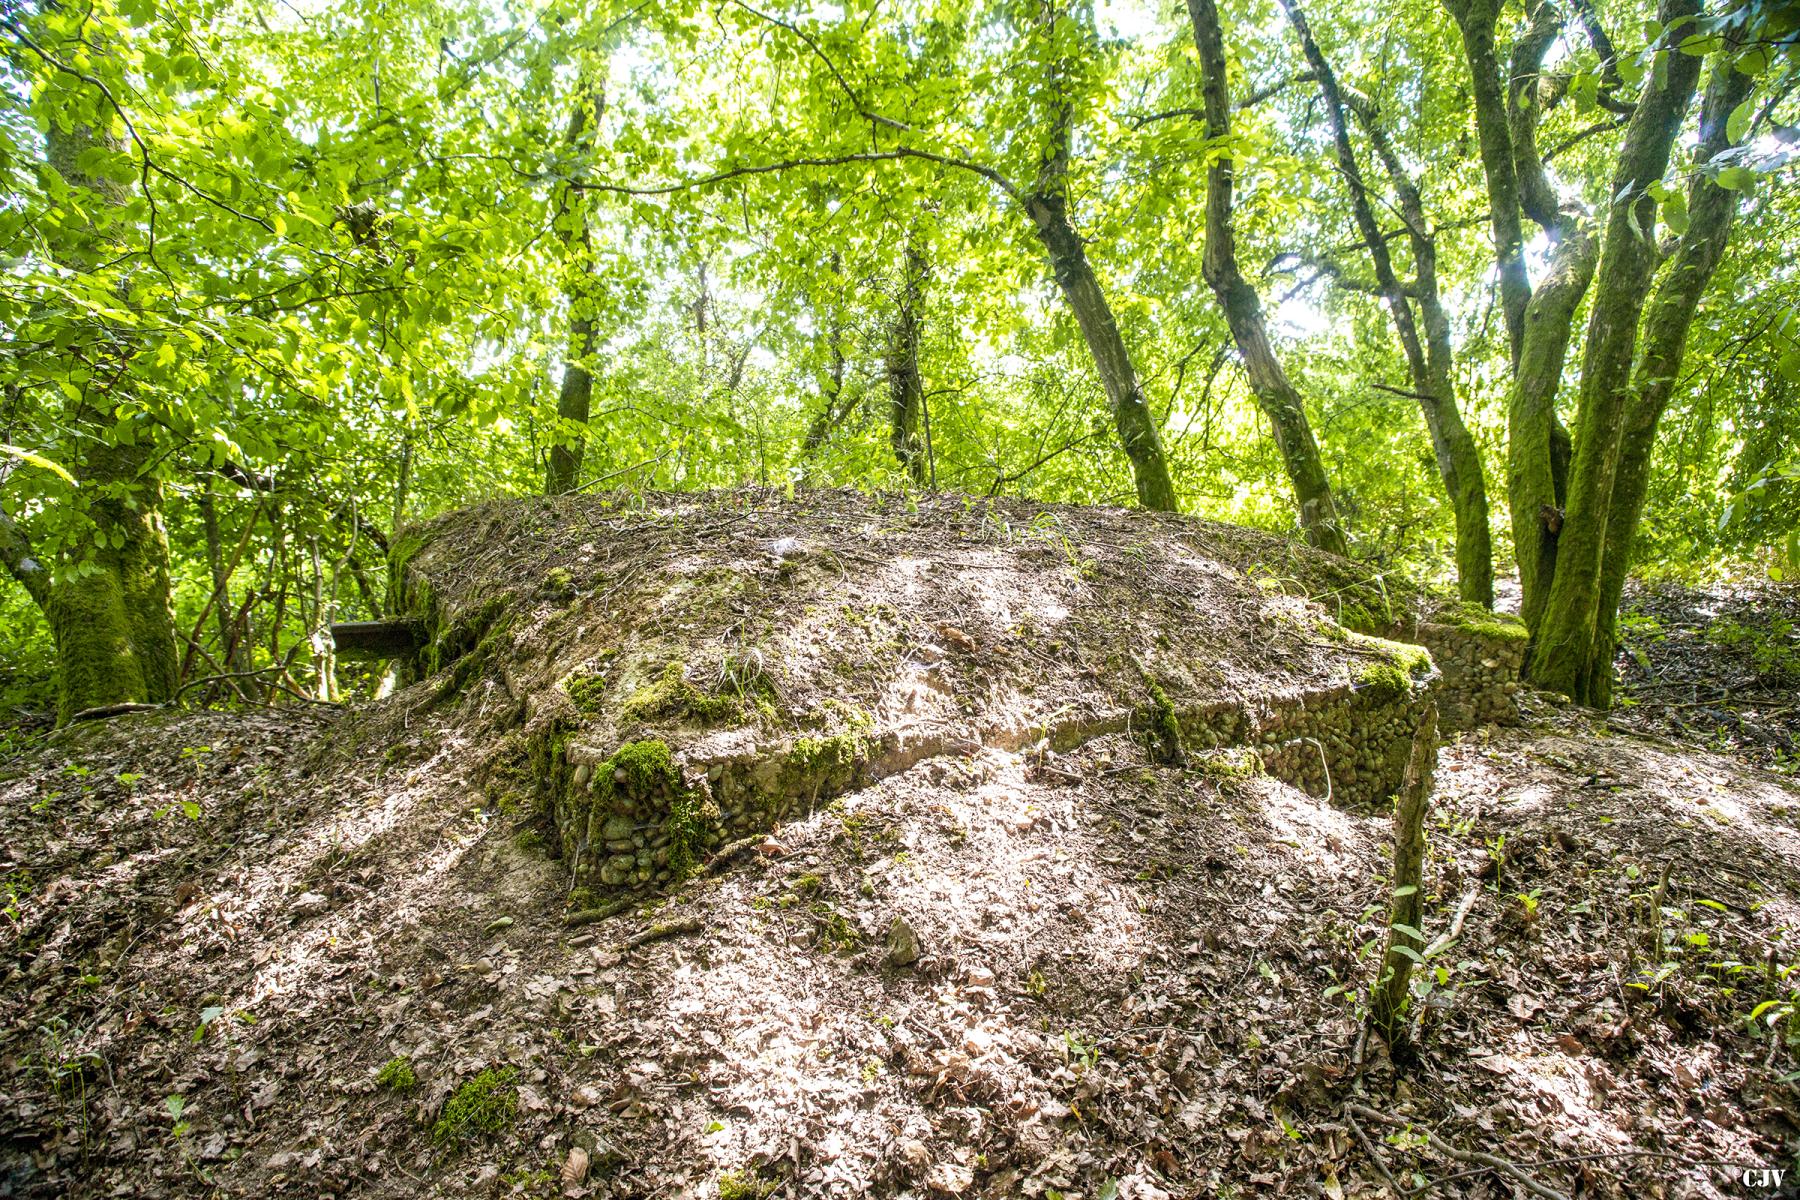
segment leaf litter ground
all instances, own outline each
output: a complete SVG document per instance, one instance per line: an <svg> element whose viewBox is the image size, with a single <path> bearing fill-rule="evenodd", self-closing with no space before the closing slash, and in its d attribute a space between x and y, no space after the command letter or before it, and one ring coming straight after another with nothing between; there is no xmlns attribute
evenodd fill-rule
<svg viewBox="0 0 1800 1200"><path fill-rule="evenodd" d="M1542 708L1532 728L1467 734L1443 748L1429 835L1427 935L1467 913L1419 1010L1421 1062L1402 1077L1358 1033L1358 987L1368 984L1391 829L1385 814L1346 812L1270 779L1150 764L1139 739L1110 732L1061 755L951 750L796 816L745 857L593 926L565 926L568 879L530 812L496 807L482 778L498 736L474 717L484 699L427 707L430 680L359 711L135 716L61 732L7 765L0 789L0 869L8 886L0 996L0 1195L340 1196L1383 1195L1428 1184L1435 1196L1559 1195L1740 1197L1739 1170L1793 1163L1799 1126L1792 1051L1766 1023L1794 999L1794 929L1800 925L1800 799L1788 781L1731 758L1593 727L1567 710ZM512 1110L495 1133L434 1140L446 1102L481 1071L511 1069ZM376 1083L397 1056L417 1074L407 1092ZM917 942L917 961L893 966L896 918Z"/></svg>

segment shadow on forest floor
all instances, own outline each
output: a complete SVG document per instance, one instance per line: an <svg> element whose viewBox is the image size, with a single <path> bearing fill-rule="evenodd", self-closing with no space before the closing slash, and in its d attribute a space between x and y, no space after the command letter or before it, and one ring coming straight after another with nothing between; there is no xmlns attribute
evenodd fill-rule
<svg viewBox="0 0 1800 1200"><path fill-rule="evenodd" d="M1564 709L1536 729L1474 731L1444 745L1428 832L1424 934L1461 933L1417 978L1418 1065L1403 1078L1358 1034L1390 886L1390 816L1328 803L1222 757L1153 764L1142 727L1094 720L1069 750L944 738L923 759L803 805L747 852L592 924L567 924L573 884L541 813L521 801L521 746L587 674L561 659L627 659L613 621L710 653L760 620L769 640L735 652L781 675L763 726L858 704L872 723L922 711L964 736L995 713L1136 702L1148 661L1179 648L1194 695L1256 705L1295 683L1335 688L1359 644L1329 637L1325 611L1232 573L1308 565L1221 529L1079 510L852 513L863 501L822 495L807 518L824 549L788 546L789 510L712 507L660 524L580 505L495 506L469 514L469 545L432 581L444 613L493 611L480 586L511 587L526 636L470 635L465 659L387 700L342 712L139 714L59 732L0 766L0 1196L1037 1196L1391 1195L1398 1181L1445 1196L1543 1195L1737 1197L1739 1170L1792 1166L1800 1134L1795 1048L1800 916L1800 791L1787 778L1705 751L1610 731ZM658 607L655 572L724 553L725 604ZM486 1133L446 1125L482 1074L496 1085ZM1028 616L1054 607L1065 650L1026 641ZM894 680L927 665L939 679L882 706ZM642 696L621 666L607 685L627 712ZM670 732L686 752L737 727ZM856 591L918 568L883 597ZM608 715L569 734L602 738Z"/></svg>
<svg viewBox="0 0 1800 1200"><path fill-rule="evenodd" d="M1421 1007L1423 1064L1398 1085L1376 1049L1359 1085L1352 1070L1357 986L1367 982L1388 834L1386 818L1345 813L1268 779L1237 780L1142 764L1135 743L1109 738L1057 759L1055 776L1003 752L933 759L790 823L750 862L693 883L668 901L577 931L562 926L563 876L526 819L485 808L460 772L454 731L416 725L388 756L318 773L300 750L335 735L316 720L286 715L124 720L57 739L0 798L15 914L7 924L5 1188L16 1194L549 1195L574 1150L589 1161L577 1195L716 1195L736 1181L789 1194L1184 1195L1287 1186L1380 1195L1382 1173L1437 1181L1439 1194L1502 1195L1511 1183L1451 1155L1498 1154L1550 1188L1607 1196L1736 1194L1716 1161L1758 1166L1792 1157L1796 1127L1792 1054L1745 1022L1767 990L1792 1002L1793 929L1800 924L1800 798L1787 782L1707 754L1576 729L1473 734L1444 748L1432 833L1427 934L1438 934L1463 896L1473 897L1463 932ZM458 1084L495 1063L517 1067L517 1115L502 1133L459 1150L433 1144L430 1119ZM376 1071L396 1054L411 1058L421 1085L407 1094L377 1087ZM906 969L885 963L895 917L914 931L923 956ZM1343 1106L1360 1099L1403 1124L1354 1133ZM620 954L629 935L691 916L699 926Z"/></svg>
<svg viewBox="0 0 1800 1200"><path fill-rule="evenodd" d="M1742 757L1746 762L1792 774L1800 764L1800 586L1759 581L1736 581L1701 587L1674 584L1636 585L1628 592L1620 623L1618 706L1611 721L1615 728L1660 735Z"/></svg>

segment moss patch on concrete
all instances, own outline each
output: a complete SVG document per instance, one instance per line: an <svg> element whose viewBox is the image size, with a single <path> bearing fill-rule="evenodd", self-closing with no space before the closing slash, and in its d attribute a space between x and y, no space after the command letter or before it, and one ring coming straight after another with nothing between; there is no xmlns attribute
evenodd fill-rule
<svg viewBox="0 0 1800 1200"><path fill-rule="evenodd" d="M647 792L662 783L679 790L681 786L679 773L674 764L671 750L666 742L652 739L627 743L620 747L602 769L602 791L609 795L615 787L622 785L634 791Z"/></svg>
<svg viewBox="0 0 1800 1200"><path fill-rule="evenodd" d="M1351 632L1346 643L1369 658L1353 667L1352 680L1356 689L1383 703L1398 702L1409 695L1416 684L1430 678L1436 668L1429 652L1424 647Z"/></svg>
<svg viewBox="0 0 1800 1200"><path fill-rule="evenodd" d="M791 795L804 796L845 790L855 782L858 769L868 758L867 741L857 732L846 732L828 736L801 737L794 742L785 760L780 777L782 790Z"/></svg>

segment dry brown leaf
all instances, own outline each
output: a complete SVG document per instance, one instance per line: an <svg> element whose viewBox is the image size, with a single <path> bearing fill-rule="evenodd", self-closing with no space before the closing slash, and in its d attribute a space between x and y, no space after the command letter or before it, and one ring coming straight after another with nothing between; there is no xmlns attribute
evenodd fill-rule
<svg viewBox="0 0 1800 1200"><path fill-rule="evenodd" d="M588 1174L590 1165L590 1156L586 1150L578 1146L570 1149L561 1170L561 1182L567 1186L579 1185L584 1182Z"/></svg>

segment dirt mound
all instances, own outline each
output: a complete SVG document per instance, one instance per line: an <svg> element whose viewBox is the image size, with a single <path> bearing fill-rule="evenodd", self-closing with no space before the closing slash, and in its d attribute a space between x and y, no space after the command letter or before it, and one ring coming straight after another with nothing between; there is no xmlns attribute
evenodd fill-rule
<svg viewBox="0 0 1800 1200"><path fill-rule="evenodd" d="M132 717L62 732L0 771L0 866L11 902L0 930L0 1193L24 1195L1186 1196L1263 1191L1376 1196L1416 1177L1443 1195L1507 1195L1523 1178L1561 1195L1739 1195L1734 1167L1774 1165L1796 1147L1791 930L1800 926L1800 799L1783 782L1707 756L1579 731L1483 731L1444 748L1432 818L1426 935L1458 934L1423 973L1415 1011L1422 1061L1403 1081L1358 1030L1387 892L1388 815L1378 804L1275 773L1300 723L1385 695L1389 719L1420 701L1407 650L1345 638L1315 607L1255 584L1215 527L1099 512L1049 533L1005 508L886 514L832 495L798 506L744 496L634 516L594 502L461 513L403 549L398 567L432 634L411 686L355 711ZM625 799L652 844L595 855ZM1331 740L1302 733L1316 762Z"/></svg>
<svg viewBox="0 0 1800 1200"><path fill-rule="evenodd" d="M670 885L706 853L930 758L984 749L1032 750L1040 762L1110 733L1140 738L1154 761L1238 770L1246 753L1273 775L1344 803L1374 803L1394 793L1434 671L1421 650L1346 631L1319 605L1256 581L1231 563L1251 542L1240 529L1177 521L1152 526L1123 511L973 505L961 500L885 505L845 493L813 493L795 502L741 494L663 499L654 509L622 512L592 500L496 505L451 515L415 532L395 553L394 589L424 621L427 642L413 669L443 673L432 702L456 702L520 729L518 792L549 812L577 888L590 899L619 886Z"/></svg>

